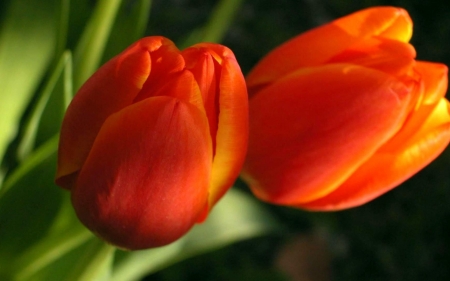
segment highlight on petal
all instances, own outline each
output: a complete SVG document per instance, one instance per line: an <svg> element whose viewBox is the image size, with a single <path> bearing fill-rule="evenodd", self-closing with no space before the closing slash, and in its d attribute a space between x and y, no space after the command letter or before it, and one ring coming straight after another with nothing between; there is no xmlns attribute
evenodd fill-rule
<svg viewBox="0 0 450 281"><path fill-rule="evenodd" d="M438 156L445 148L449 144L450 138L450 109L448 101L442 99L434 108L431 113L422 125L418 127L414 135L407 139L403 138L404 142L394 147L389 143L384 146L370 159L355 171L356 172L336 190L326 196L317 200L298 205L298 207L314 210L337 210L344 209L361 205L375 198L397 186L423 168Z"/></svg>
<svg viewBox="0 0 450 281"><path fill-rule="evenodd" d="M141 89L144 82L150 74L151 64L148 51L143 50L135 44L105 64L91 77L86 82L80 89L68 108L62 125L58 156L58 169L56 179L56 183L65 188L70 189L76 175L75 174L82 166L88 154L97 134L105 120L112 114L131 104Z"/></svg>
<svg viewBox="0 0 450 281"><path fill-rule="evenodd" d="M411 38L412 34L412 21L408 14L404 9L392 7L375 7L362 10L336 20L332 24L341 28L346 31L349 35L359 38L364 38L376 36L392 39L404 42L408 42Z"/></svg>
<svg viewBox="0 0 450 281"><path fill-rule="evenodd" d="M347 16L306 32L290 40L276 48L262 59L247 77L247 82L250 94L253 94L253 88L275 81L302 67L307 67L316 66L324 63L330 59L356 43L372 37L382 37L407 42L411 36L412 32L412 24L407 12L400 8L386 7L376 7L360 11Z"/></svg>
<svg viewBox="0 0 450 281"><path fill-rule="evenodd" d="M279 81L264 89L250 100L250 128L249 151L242 175L257 196L264 200L280 204L300 204L320 198L338 188L357 168L374 154L376 150L380 147L399 130L406 117L409 103L409 89L396 78L379 71L352 65L338 64L301 70Z"/></svg>
<svg viewBox="0 0 450 281"><path fill-rule="evenodd" d="M421 78L424 89L423 98L422 104L433 104L439 101L446 93L448 85L448 70L447 66L439 63L434 63L421 61L417 61L416 64L415 69L418 74Z"/></svg>
<svg viewBox="0 0 450 281"><path fill-rule="evenodd" d="M72 200L78 216L87 227L104 239L117 246L132 249L139 249L164 245L177 239L196 223L197 218L207 207L209 182L211 170L211 144L206 117L194 106L171 97L158 96L144 100L130 106L108 118L98 135L91 151L80 173L75 187L72 191Z"/></svg>
<svg viewBox="0 0 450 281"><path fill-rule="evenodd" d="M218 125L215 152L212 167L212 174L210 188L210 199L209 201L211 206L217 202L232 185L234 181L238 176L246 156L248 137L248 102L247 91L244 78L237 62L234 57L223 57L221 75L219 81L219 92L220 92L218 104L219 108Z"/></svg>
<svg viewBox="0 0 450 281"><path fill-rule="evenodd" d="M200 85L212 136L214 151L209 203L211 208L232 185L238 175L243 164L247 148L248 130L248 99L245 81L234 55L228 48L217 44L201 43L186 49L182 53L186 60L186 67L193 73Z"/></svg>

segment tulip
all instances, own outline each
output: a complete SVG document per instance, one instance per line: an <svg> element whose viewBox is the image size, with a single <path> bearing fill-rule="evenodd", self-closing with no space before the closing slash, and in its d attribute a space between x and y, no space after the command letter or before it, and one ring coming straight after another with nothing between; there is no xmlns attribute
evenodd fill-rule
<svg viewBox="0 0 450 281"><path fill-rule="evenodd" d="M412 34L412 21L405 10L392 7L377 7L360 11L309 31L290 40L275 49L262 59L246 77L250 99L249 106L250 127L248 155L241 175L257 197L268 202L312 210L338 210L362 205L397 186L427 165L440 154L449 143L450 135L449 103L444 97L447 87L447 66L440 64L415 60L415 49L408 42Z"/></svg>
<svg viewBox="0 0 450 281"><path fill-rule="evenodd" d="M244 78L232 52L224 46L206 43L198 44L181 51L169 40L163 37L148 37L140 40L102 66L80 89L68 108L62 125L58 155L57 184L71 192L72 203L80 221L95 234L117 247L135 250L165 245L174 241L186 233L195 223L203 221L212 207L230 187L239 174L246 153L248 133L248 99Z"/></svg>

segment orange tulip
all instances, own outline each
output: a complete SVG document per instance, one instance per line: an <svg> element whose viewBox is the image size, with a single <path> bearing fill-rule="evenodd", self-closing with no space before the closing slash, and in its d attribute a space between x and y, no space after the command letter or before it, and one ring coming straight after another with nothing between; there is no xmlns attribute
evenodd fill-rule
<svg viewBox="0 0 450 281"><path fill-rule="evenodd" d="M436 158L449 143L450 135L449 103L444 97L447 87L447 69L445 65L415 60L415 49L408 42L412 34L412 22L406 11L391 7L378 7L360 11L307 32L294 38L275 49L259 62L246 79L250 97L249 149L242 176L257 196L265 201L313 210L338 210L361 205L385 193L410 177Z"/></svg>
<svg viewBox="0 0 450 281"><path fill-rule="evenodd" d="M92 231L105 240L119 247L129 249L140 249L165 245L181 237L197 222L203 221L211 208L231 186L239 173L246 153L248 133L248 100L244 78L232 52L222 45L202 43L180 52L171 41L162 37L148 37L140 40L101 67L81 88L70 105L65 116L61 132L56 184L71 191L73 205L79 219Z"/></svg>

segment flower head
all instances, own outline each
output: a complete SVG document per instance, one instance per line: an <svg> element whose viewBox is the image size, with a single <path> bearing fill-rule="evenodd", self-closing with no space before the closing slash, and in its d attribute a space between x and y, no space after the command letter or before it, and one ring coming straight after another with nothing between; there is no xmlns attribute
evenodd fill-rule
<svg viewBox="0 0 450 281"><path fill-rule="evenodd" d="M119 247L130 249L139 249L165 245L181 237L196 223L205 219L210 209L230 187L240 171L247 147L248 113L245 82L233 53L226 47L215 44L198 44L180 52L171 41L162 37L148 37L140 40L101 67L81 88L70 105L65 116L61 132L56 183L72 192L72 202L79 218L88 228L105 240Z"/></svg>
<svg viewBox="0 0 450 281"><path fill-rule="evenodd" d="M405 10L391 7L376 7L357 12L307 32L292 39L275 49L259 62L247 77L250 99L250 131L248 156L241 175L258 197L269 202L315 210L337 210L361 205L390 190L413 175L437 157L450 142L450 124L449 103L444 97L447 87L447 66L440 64L415 60L415 49L408 42L412 34L412 21Z"/></svg>

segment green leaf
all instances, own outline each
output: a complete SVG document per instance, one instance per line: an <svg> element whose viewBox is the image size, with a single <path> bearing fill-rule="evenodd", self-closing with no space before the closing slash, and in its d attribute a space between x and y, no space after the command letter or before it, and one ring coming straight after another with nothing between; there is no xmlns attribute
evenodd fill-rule
<svg viewBox="0 0 450 281"><path fill-rule="evenodd" d="M70 240L65 242L72 242L70 246L70 251L67 251L69 247L59 248L64 251L62 254L58 252L58 248L45 252L52 255L43 255L44 262L48 262L50 257L52 263L47 263L44 268L37 259L33 265L38 265L38 270L29 267L25 269L25 274L20 272L20 269L16 270L16 274L13 280L18 281L82 281L89 280L108 281L111 271L111 266L114 255L115 248L104 243L92 235L85 235L76 241ZM71 235L72 238L78 238L74 235Z"/></svg>
<svg viewBox="0 0 450 281"><path fill-rule="evenodd" d="M56 155L58 136L56 136L40 147L23 162L11 175L5 182L4 188L1 190L0 203L0 272L7 271L6 267L10 265L13 257L17 257L29 247L44 237L51 225L61 205L63 192L60 188L56 187L53 181L56 161Z"/></svg>
<svg viewBox="0 0 450 281"><path fill-rule="evenodd" d="M13 276L13 281L59 281L63 280L66 281L69 273L73 271L79 261L80 263L80 257L83 257L89 249L89 242L95 238L91 235L87 240L79 241L76 244L72 243L71 247L61 248L64 252L61 254L57 252L56 253L57 247L53 253L57 256L57 259L51 256L51 260L48 259L49 255L43 255L43 259L46 264L39 264L38 260L35 264L28 264L32 267L25 267L23 275L18 268ZM70 248L68 253L66 248ZM72 240L67 242L73 242ZM47 253L51 255L51 252Z"/></svg>
<svg viewBox="0 0 450 281"><path fill-rule="evenodd" d="M209 42L220 43L228 30L233 20L243 1L244 0L222 0L215 6L207 24L201 28L193 31L185 41L181 44L180 49L183 49L192 45L196 43L203 42Z"/></svg>
<svg viewBox="0 0 450 281"><path fill-rule="evenodd" d="M122 1L120 0L99 0L91 17L75 50L74 57L74 90L76 91L85 81L98 67L115 20L119 8Z"/></svg>
<svg viewBox="0 0 450 281"><path fill-rule="evenodd" d="M116 281L126 281L137 280L150 273L157 271L186 258L219 248L238 241L270 233L280 229L276 222L264 208L262 204L256 200L239 191L231 189L227 194L215 207L206 222L200 225L195 226L188 234L179 240L167 246L148 250L133 252L117 252L117 262L116 262L111 280Z"/></svg>
<svg viewBox="0 0 450 281"><path fill-rule="evenodd" d="M59 4L58 0L43 1L39 0L17 0L11 2L5 14L5 18L1 25L0 36L0 119L0 159L4 156L6 147L17 131L19 119L44 74L47 67L53 58L57 35L57 8Z"/></svg>
<svg viewBox="0 0 450 281"><path fill-rule="evenodd" d="M51 159L55 160L54 161L53 166L56 162L56 155L59 137L59 135L56 135L48 141L37 149L23 162L9 175L3 186L0 190L0 206L2 201L2 196L10 189L14 186L21 186L21 181L25 181L23 179L31 176L29 174L34 172L34 170L39 169L41 164L42 165ZM49 178L53 181L54 174ZM52 167L49 167L50 170ZM51 171L54 173L54 170ZM56 169L56 167L53 168Z"/></svg>
<svg viewBox="0 0 450 281"><path fill-rule="evenodd" d="M110 59L121 52L131 44L143 36L148 22L151 4L152 0L140 0L136 1L124 1L121 6L110 37L107 44L103 58L103 63Z"/></svg>
<svg viewBox="0 0 450 281"><path fill-rule="evenodd" d="M55 50L56 58L57 58L62 55L65 50L67 47L67 42L69 23L70 1L71 0L60 0L59 14L58 18L57 33L57 37Z"/></svg>
<svg viewBox="0 0 450 281"><path fill-rule="evenodd" d="M37 102L36 102L26 123L23 135L19 144L17 152L19 160L23 160L32 152L35 147L40 145L59 132L65 110L72 96L72 79L71 75L72 67L71 55L69 51L63 53L50 78L39 95Z"/></svg>
<svg viewBox="0 0 450 281"><path fill-rule="evenodd" d="M61 266L59 262L56 262L67 258L66 254L94 237L86 228L79 223L74 214L70 214L72 218L67 215L69 214L64 212L64 217L67 222L71 222L71 225L66 226L64 229L57 228L53 228L54 231L49 231L49 234L32 247L22 254L18 260L16 260L12 267L12 273L17 281L33 279L37 276L41 276L42 280L50 280L50 276L45 276L49 273L55 277L55 271L58 271L57 267ZM55 220L61 223L61 217ZM71 207L70 201L66 201L68 202L67 206ZM45 269L43 274L39 272ZM71 265L73 265L71 260ZM54 279L58 280L62 279Z"/></svg>
<svg viewBox="0 0 450 281"><path fill-rule="evenodd" d="M90 243L89 247L85 253L85 254L80 256L79 260L76 264L72 271L69 275L70 276L64 280L71 281L84 281L88 280L97 281L109 281L110 279L112 265L114 254L116 249L115 248L96 238L94 238Z"/></svg>

